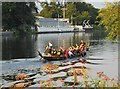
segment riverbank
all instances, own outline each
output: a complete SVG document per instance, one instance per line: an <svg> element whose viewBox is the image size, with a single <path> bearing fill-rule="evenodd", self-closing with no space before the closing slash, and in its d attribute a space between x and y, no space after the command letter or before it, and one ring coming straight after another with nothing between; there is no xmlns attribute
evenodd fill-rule
<svg viewBox="0 0 120 89"><path fill-rule="evenodd" d="M80 32L85 32L85 30L74 29L72 30L55 30L49 31L51 30L45 31L47 30L41 31L35 31L31 34L46 34L50 33L48 34L55 33L67 33ZM14 32L10 32L12 31L8 32L0 32L0 36L10 36L14 35Z"/></svg>
<svg viewBox="0 0 120 89"><path fill-rule="evenodd" d="M72 30L68 31L48 31L38 32L34 32L34 34L43 34L47 33L45 34L50 33L67 33L80 32L84 32L84 29L83 31L77 30L70 31Z"/></svg>
<svg viewBox="0 0 120 89"><path fill-rule="evenodd" d="M13 82L7 83L1 86L3 88L7 88L14 87L12 88L18 87L18 86L22 88L23 87L27 89L30 89L34 87L39 87L37 88L44 87L77 87L110 87L117 87L117 79L110 76L107 76L105 72L102 71L94 72L94 76L90 74L93 69L89 66L90 65L99 65L98 61L101 61L102 63L102 59L100 59L96 60L91 58L83 59L80 58L80 59L65 61L67 62L53 63L48 63L41 67L36 69L34 69L28 70L32 72L31 73L23 73L23 71L25 72L25 69L21 70L21 73L14 76L14 81L18 77L22 79L22 80L17 79L18 80ZM101 81L101 84L97 83L100 81ZM27 77L22 77L22 76L26 76ZM105 82L107 84L104 84ZM90 64L88 65L86 64ZM20 71L19 69L18 71ZM26 71L28 71L27 69ZM112 79L112 83L111 81ZM103 81L104 83L102 83ZM98 77L99 76L101 77Z"/></svg>
<svg viewBox="0 0 120 89"><path fill-rule="evenodd" d="M47 34L50 33L48 34L55 33L68 33L81 32L87 32L85 33L89 32L93 32L93 29L83 29L82 26L77 26L73 27L59 27L61 28L53 27L39 27L37 30L39 31L33 31L32 34ZM10 31L5 31L7 32L3 31L5 32L0 32L0 36L10 36L14 35L14 32ZM33 28L33 30L34 30L34 29Z"/></svg>

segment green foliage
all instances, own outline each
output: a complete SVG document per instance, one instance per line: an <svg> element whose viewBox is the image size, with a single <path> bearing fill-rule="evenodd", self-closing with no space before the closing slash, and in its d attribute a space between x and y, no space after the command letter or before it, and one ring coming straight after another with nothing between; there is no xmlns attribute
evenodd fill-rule
<svg viewBox="0 0 120 89"><path fill-rule="evenodd" d="M68 3L66 6L67 10L66 11L66 16L67 18L71 18L71 16L74 16L76 12L75 13L76 10L75 5L72 3Z"/></svg>
<svg viewBox="0 0 120 89"><path fill-rule="evenodd" d="M58 2L59 3L53 2L50 3L50 4L46 2L42 2L44 3L41 3L41 5L43 8L43 9L40 13L41 16L48 18L56 18L59 16L56 14L60 14L61 17L63 17L63 11L61 10L65 9L65 17L70 19L70 23L71 21L73 25L81 25L84 20L87 19L85 20L90 20L90 23L94 24L94 23L96 19L97 14L98 15L97 11L98 13L98 9L94 8L91 4L88 4L84 2L68 2L64 4L66 5L63 5Z"/></svg>
<svg viewBox="0 0 120 89"><path fill-rule="evenodd" d="M73 4L70 6L74 5L75 8L74 11L70 12L75 14L72 14L74 15L70 14L68 15L72 15L75 20L76 24L79 25L79 24L82 25L82 22L85 20L90 20L90 23L93 24L94 24L94 23L96 19L98 9L94 8L91 4L88 4L84 2L76 2L72 3L67 3L69 4ZM70 11L68 10L72 10L71 9L69 6L68 9L66 12L66 13Z"/></svg>
<svg viewBox="0 0 120 89"><path fill-rule="evenodd" d="M97 25L93 25L94 30L104 30L104 27L102 26Z"/></svg>
<svg viewBox="0 0 120 89"><path fill-rule="evenodd" d="M46 2L42 2L41 4L43 8L43 9L40 13L40 15L46 18L58 18L58 13L59 15L60 17L62 13L62 10L59 8L61 8L60 4L55 2L51 2L50 4Z"/></svg>
<svg viewBox="0 0 120 89"><path fill-rule="evenodd" d="M90 15L87 11L83 11L79 16L78 14L79 18L78 18L80 23L78 24L83 24L81 23L85 20L89 20L90 19Z"/></svg>
<svg viewBox="0 0 120 89"><path fill-rule="evenodd" d="M118 38L120 35L120 33L118 33L119 29L119 25L118 25L120 21L119 17L120 7L118 4L118 2L115 2L113 3L108 2L104 4L106 4L106 7L99 10L99 13L98 18L101 18L100 24L98 25L104 25L105 28L108 32L109 30L108 38L113 40Z"/></svg>
<svg viewBox="0 0 120 89"><path fill-rule="evenodd" d="M37 11L37 8L35 7L35 3L33 2L28 3L30 2L5 2L3 3L2 4L2 22L3 30L14 31L17 33L23 34L25 33L29 33L31 31L31 27L35 25L35 20L34 16L32 12L35 11Z"/></svg>

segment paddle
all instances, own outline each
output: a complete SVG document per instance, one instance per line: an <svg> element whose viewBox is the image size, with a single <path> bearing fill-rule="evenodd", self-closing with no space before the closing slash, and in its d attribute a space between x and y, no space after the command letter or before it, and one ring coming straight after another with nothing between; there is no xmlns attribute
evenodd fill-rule
<svg viewBox="0 0 120 89"><path fill-rule="evenodd" d="M40 52L41 51L37 51L40 57L41 57L40 60L44 62L48 61L45 59L44 58Z"/></svg>
<svg viewBox="0 0 120 89"><path fill-rule="evenodd" d="M103 63L96 63L90 62L86 62L86 63L95 65L99 65Z"/></svg>
<svg viewBox="0 0 120 89"><path fill-rule="evenodd" d="M102 58L88 58L90 57L86 58L86 59L93 60L105 60Z"/></svg>
<svg viewBox="0 0 120 89"><path fill-rule="evenodd" d="M37 51L39 55L39 57L40 55L42 59L43 58L42 54L38 51Z"/></svg>

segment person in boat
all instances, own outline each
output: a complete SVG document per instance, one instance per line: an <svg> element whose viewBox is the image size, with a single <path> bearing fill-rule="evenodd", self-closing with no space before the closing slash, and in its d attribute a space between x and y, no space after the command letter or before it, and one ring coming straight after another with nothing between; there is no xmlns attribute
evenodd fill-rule
<svg viewBox="0 0 120 89"><path fill-rule="evenodd" d="M54 47L53 49L52 47L51 51L51 55L55 56L57 53L57 52Z"/></svg>
<svg viewBox="0 0 120 89"><path fill-rule="evenodd" d="M73 45L72 47L72 52L75 56L76 54L76 49Z"/></svg>
<svg viewBox="0 0 120 89"><path fill-rule="evenodd" d="M68 51L68 54L70 58L74 56L74 54L70 51Z"/></svg>
<svg viewBox="0 0 120 89"><path fill-rule="evenodd" d="M77 43L76 45L77 49L79 47Z"/></svg>
<svg viewBox="0 0 120 89"><path fill-rule="evenodd" d="M57 56L60 56L64 54L64 49L61 47L60 47L57 53Z"/></svg>
<svg viewBox="0 0 120 89"><path fill-rule="evenodd" d="M49 42L47 47L46 48L46 53L51 53L53 46L51 42Z"/></svg>
<svg viewBox="0 0 120 89"><path fill-rule="evenodd" d="M63 52L64 52L64 51L63 47L60 47L59 50Z"/></svg>
<svg viewBox="0 0 120 89"><path fill-rule="evenodd" d="M72 47L69 47L68 51L68 55L69 57L73 57L74 56Z"/></svg>
<svg viewBox="0 0 120 89"><path fill-rule="evenodd" d="M78 44L76 44L76 49L75 47L76 52L76 56L79 56L80 55L79 48Z"/></svg>
<svg viewBox="0 0 120 89"><path fill-rule="evenodd" d="M65 49L64 52L63 57L64 55L67 59L69 57L68 53L68 49Z"/></svg>
<svg viewBox="0 0 120 89"><path fill-rule="evenodd" d="M89 50L90 43L88 41L86 44L86 51L90 51Z"/></svg>
<svg viewBox="0 0 120 89"><path fill-rule="evenodd" d="M82 39L80 43L80 49L82 46L83 50L85 50L86 46L86 44Z"/></svg>
<svg viewBox="0 0 120 89"><path fill-rule="evenodd" d="M84 57L86 55L85 48L84 44L81 44L80 47L79 51L81 56Z"/></svg>
<svg viewBox="0 0 120 89"><path fill-rule="evenodd" d="M82 45L86 46L86 43L82 40L81 39L80 45Z"/></svg>
<svg viewBox="0 0 120 89"><path fill-rule="evenodd" d="M71 52L75 55L73 56L78 56L79 51L78 50L79 47L76 43L77 47L72 46L72 51Z"/></svg>
<svg viewBox="0 0 120 89"><path fill-rule="evenodd" d="M62 55L60 50L58 50L57 55L57 56L61 56Z"/></svg>

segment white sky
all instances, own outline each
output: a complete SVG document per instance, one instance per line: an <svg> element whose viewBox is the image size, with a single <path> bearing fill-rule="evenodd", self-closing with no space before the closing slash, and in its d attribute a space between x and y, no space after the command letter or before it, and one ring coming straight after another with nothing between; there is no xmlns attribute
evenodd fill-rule
<svg viewBox="0 0 120 89"><path fill-rule="evenodd" d="M85 0L86 2L91 3L94 7L99 8L99 9L104 7L104 3L107 2L111 2L116 1L118 0Z"/></svg>
<svg viewBox="0 0 120 89"><path fill-rule="evenodd" d="M95 8L99 8L99 9L104 7L104 3L107 2L120 1L118 0L84 0L84 1L92 4ZM47 1L51 1L49 0L38 0L42 2ZM71 1L76 1L74 0L68 0ZM75 0L77 1L79 0Z"/></svg>
<svg viewBox="0 0 120 89"><path fill-rule="evenodd" d="M84 1L91 2L112 2L116 0L86 0Z"/></svg>

